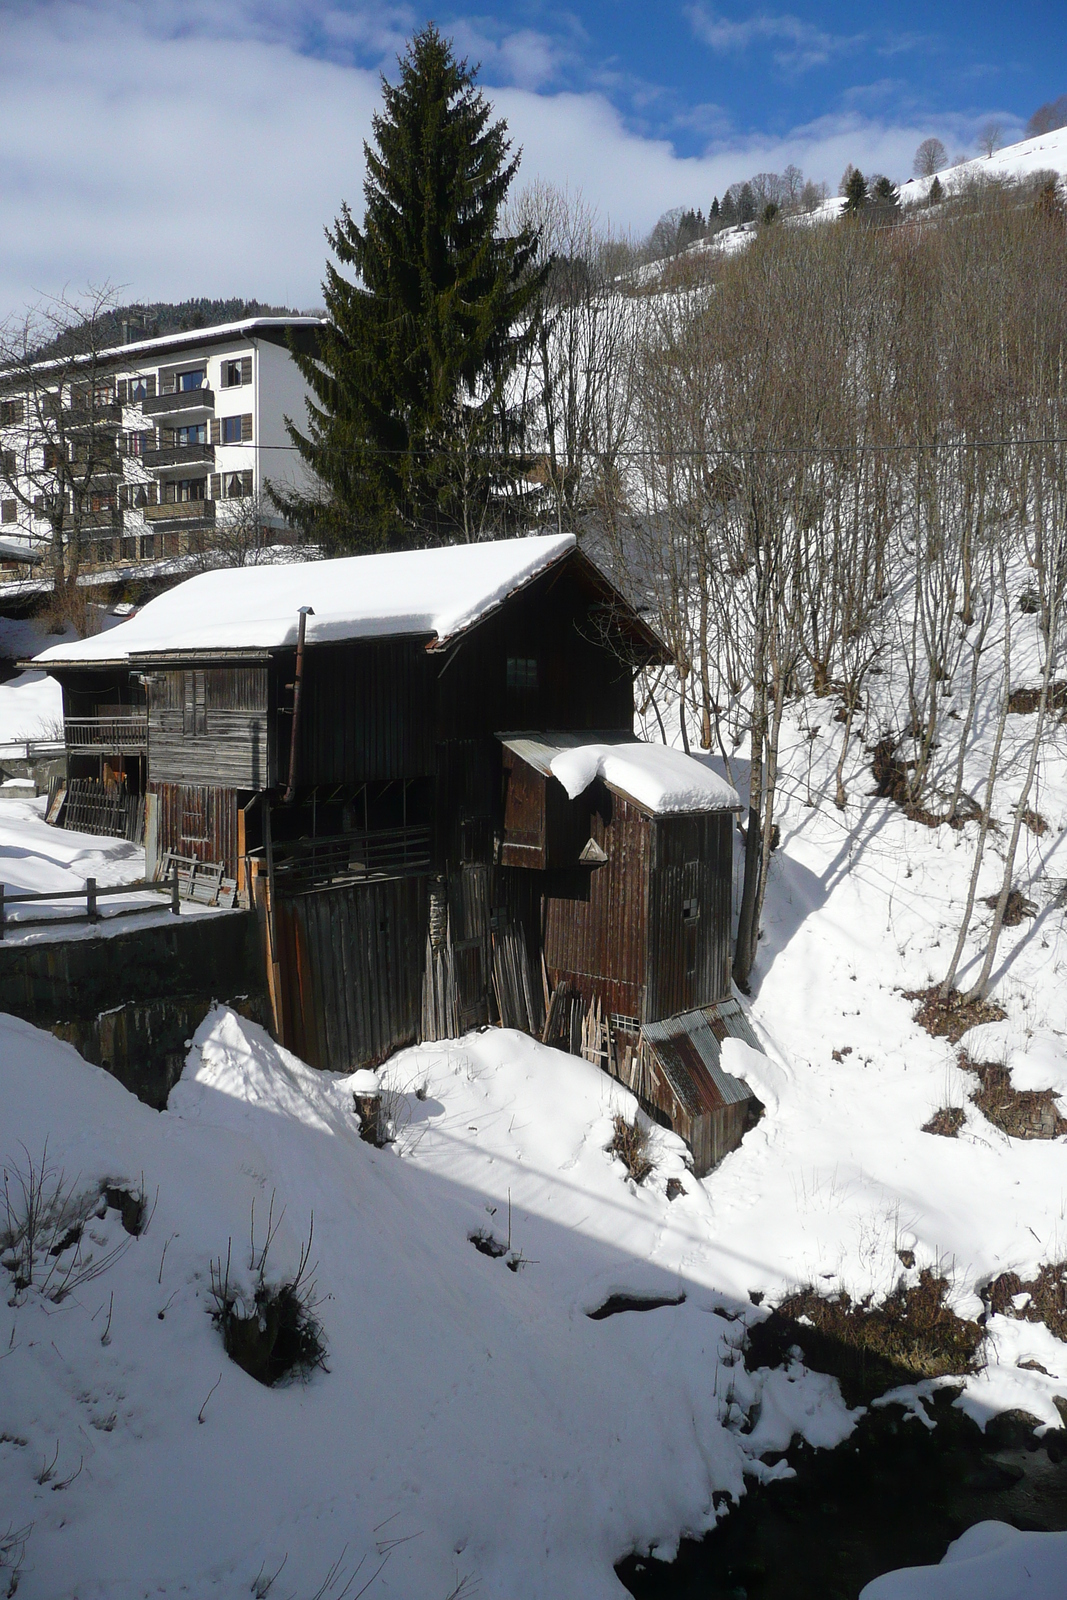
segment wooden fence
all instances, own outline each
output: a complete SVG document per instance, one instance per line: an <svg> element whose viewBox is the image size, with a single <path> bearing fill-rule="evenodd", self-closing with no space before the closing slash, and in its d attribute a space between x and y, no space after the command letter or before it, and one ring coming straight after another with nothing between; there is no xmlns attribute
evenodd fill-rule
<svg viewBox="0 0 1067 1600"><path fill-rule="evenodd" d="M141 904L119 908L104 919L98 904L100 897L152 892L160 901L165 893L169 898L169 909L175 916L180 914L178 876L174 872L168 889L161 889L159 884L142 881L121 885L100 887L94 877L87 878L83 886L74 890L33 892L17 890L13 893L0 881L0 940L4 939L8 926L18 931L27 927L53 926L81 922L97 923L101 921L163 909L162 905ZM49 903L63 900L85 901L85 911L62 917L19 917L8 922L7 913L9 906L28 903Z"/></svg>

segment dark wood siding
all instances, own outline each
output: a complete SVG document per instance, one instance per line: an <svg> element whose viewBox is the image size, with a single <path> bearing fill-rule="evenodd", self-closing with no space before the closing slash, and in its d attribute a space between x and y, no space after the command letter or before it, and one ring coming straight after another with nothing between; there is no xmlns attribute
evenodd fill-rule
<svg viewBox="0 0 1067 1600"><path fill-rule="evenodd" d="M148 789L156 796L157 848L159 859L167 850L206 862L223 863L227 876L236 878L238 874L238 815L241 799L235 790L206 784L151 781Z"/></svg>
<svg viewBox="0 0 1067 1600"><path fill-rule="evenodd" d="M281 976L284 1044L313 1066L340 1072L378 1064L394 1051L415 1041L418 1035L427 921L427 881L425 877L380 880L278 897L275 916Z"/></svg>
<svg viewBox="0 0 1067 1600"><path fill-rule="evenodd" d="M547 574L473 631L450 652L430 657L437 671L437 724L439 740L521 729L633 729L633 670L605 643L602 623L592 599L569 570ZM537 663L536 689L509 682L508 660Z"/></svg>
<svg viewBox="0 0 1067 1600"><path fill-rule="evenodd" d="M552 984L565 980L580 992L587 1004L598 994L604 1010L640 1019L643 1015L648 904L648 879L651 848L651 823L637 808L598 784L594 792L590 834L607 854L607 864L596 868L579 868L545 876L544 949Z"/></svg>
<svg viewBox="0 0 1067 1600"><path fill-rule="evenodd" d="M434 747L432 719L433 681L437 666L419 640L393 640L310 646L306 652L297 779L298 787L330 783L348 784L424 776L433 773ZM291 731L292 690L285 688L294 680L295 652L279 656L279 707L287 709L279 717L279 781L287 781Z"/></svg>
<svg viewBox="0 0 1067 1600"><path fill-rule="evenodd" d="M656 818L652 826L648 921L648 969L645 1020L654 1021L718 1001L730 994L730 908L732 873L732 812Z"/></svg>
<svg viewBox="0 0 1067 1600"><path fill-rule="evenodd" d="M208 665L151 674L149 717L149 768L153 780L160 783L205 783L254 790L266 787L270 783L268 696L268 665Z"/></svg>

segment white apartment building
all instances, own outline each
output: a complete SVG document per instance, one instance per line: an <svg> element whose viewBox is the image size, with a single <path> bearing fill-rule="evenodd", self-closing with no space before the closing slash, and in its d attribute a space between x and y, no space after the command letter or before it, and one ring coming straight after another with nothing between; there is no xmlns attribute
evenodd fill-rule
<svg viewBox="0 0 1067 1600"><path fill-rule="evenodd" d="M254 506L264 510L278 540L288 536L283 520L265 506L265 484L304 486L309 475L285 432L284 417L304 423L306 385L288 349L290 336L312 351L320 319L311 317L265 317L139 341L96 354L92 363L91 395L79 391L74 361L62 363L64 381L55 403L63 408L62 448L77 452L78 429L93 428L93 466L82 497L80 570L84 573L171 560L208 548ZM5 456L0 488L0 562L12 579L19 568L39 578L48 561L50 525L44 513L49 443L34 437L34 416L58 363L42 362L28 377L0 374L0 444Z"/></svg>

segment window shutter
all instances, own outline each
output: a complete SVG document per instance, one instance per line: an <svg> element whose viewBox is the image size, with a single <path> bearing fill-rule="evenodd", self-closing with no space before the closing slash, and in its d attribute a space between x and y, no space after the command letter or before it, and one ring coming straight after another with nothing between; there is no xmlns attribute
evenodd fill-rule
<svg viewBox="0 0 1067 1600"><path fill-rule="evenodd" d="M241 382L243 386L252 383L252 356L246 356L241 358Z"/></svg>
<svg viewBox="0 0 1067 1600"><path fill-rule="evenodd" d="M118 380L116 386L116 397L119 404L126 404L127 400L128 387L127 380Z"/></svg>
<svg viewBox="0 0 1067 1600"><path fill-rule="evenodd" d="M221 475L213 472L210 476L210 497L214 502L221 498ZM213 430L218 425L213 423ZM213 437L213 443L217 441Z"/></svg>
<svg viewBox="0 0 1067 1600"><path fill-rule="evenodd" d="M242 473L242 487L244 496L251 496L254 491L254 486L253 482L254 476L252 469L245 469Z"/></svg>
<svg viewBox="0 0 1067 1600"><path fill-rule="evenodd" d="M241 438L242 442L251 442L253 437L253 418L251 413L241 415Z"/></svg>
<svg viewBox="0 0 1067 1600"><path fill-rule="evenodd" d="M124 484L119 486L119 509L123 511L129 509L129 495L130 493L129 486Z"/></svg>
<svg viewBox="0 0 1067 1600"><path fill-rule="evenodd" d="M3 523L13 523L17 521L17 502L13 499L7 499L2 502L2 519Z"/></svg>
<svg viewBox="0 0 1067 1600"><path fill-rule="evenodd" d="M217 447L221 441L221 424L219 419L212 419L210 425L210 444Z"/></svg>
<svg viewBox="0 0 1067 1600"><path fill-rule="evenodd" d="M3 474L9 477L14 477L17 472L17 466L16 455L14 451L2 451L2 470Z"/></svg>
<svg viewBox="0 0 1067 1600"><path fill-rule="evenodd" d="M154 482L145 486L146 494L146 503L153 506L157 504L157 486Z"/></svg>
<svg viewBox="0 0 1067 1600"><path fill-rule="evenodd" d="M146 377L145 381L146 387L146 398L156 398L157 384L156 376L154 374Z"/></svg>
<svg viewBox="0 0 1067 1600"><path fill-rule="evenodd" d="M160 388L163 395L173 394L175 391L175 373L173 369L161 369L159 374L160 380Z"/></svg>

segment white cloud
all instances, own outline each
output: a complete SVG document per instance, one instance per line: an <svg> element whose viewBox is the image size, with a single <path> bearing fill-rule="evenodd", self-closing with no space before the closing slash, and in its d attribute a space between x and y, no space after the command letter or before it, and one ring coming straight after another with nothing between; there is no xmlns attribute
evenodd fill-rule
<svg viewBox="0 0 1067 1600"><path fill-rule="evenodd" d="M291 34L297 13L337 36L348 27L353 49L392 53L405 11L352 6L310 12L284 0L261 4L133 6L125 3L59 4L16 11L0 2L5 38L0 110L5 146L0 182L5 247L0 265L0 312L16 311L37 295L109 280L131 300L233 294L303 307L318 303L326 253L323 230L347 198L358 213L362 198L363 145L380 92L376 67L303 53ZM644 137L630 128L603 93L534 92L556 59L533 54L526 81L489 91L524 154L519 183L539 177L582 192L614 224L643 232L671 205L707 206L730 182L793 162L835 186L846 163L907 177L917 142L932 131L959 143L953 125L897 127L852 113L795 130L788 138L719 144L702 157L679 157L667 140ZM502 57L523 47L499 32L494 46ZM518 68L494 59L494 74L518 76Z"/></svg>
<svg viewBox="0 0 1067 1600"><path fill-rule="evenodd" d="M761 12L738 22L729 20L708 7L700 4L689 6L686 12L698 37L717 53L739 52L758 42L779 42L781 47L773 53L776 64L786 70L799 71L825 63L835 56L856 48L866 36L832 34L791 14L771 15Z"/></svg>

